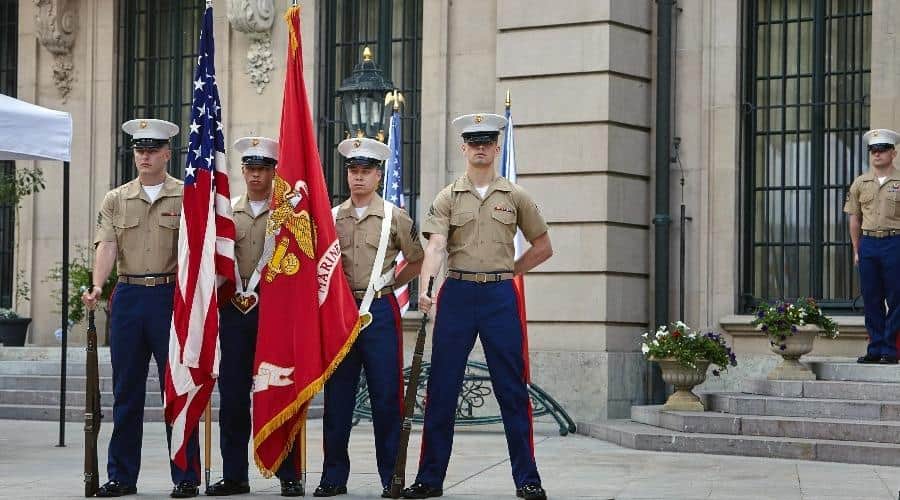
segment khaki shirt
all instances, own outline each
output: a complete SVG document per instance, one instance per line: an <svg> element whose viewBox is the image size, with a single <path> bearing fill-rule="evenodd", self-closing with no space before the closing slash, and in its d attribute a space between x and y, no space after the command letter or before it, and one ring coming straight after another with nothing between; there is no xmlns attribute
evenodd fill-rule
<svg viewBox="0 0 900 500"><path fill-rule="evenodd" d="M335 220L336 228L342 251L342 262L344 270L352 290L365 290L368 286L373 265L380 239L382 222L384 215L384 200L376 194L361 218L357 219L355 209L349 199L340 205ZM413 221L405 210L395 206L392 215L390 233L382 273L388 272L393 266L398 253L402 251L407 262L415 262L421 260L425 255Z"/></svg>
<svg viewBox="0 0 900 500"><path fill-rule="evenodd" d="M266 235L265 233L269 212L267 207L255 217L248 198L244 193L233 206L233 216L236 229L235 256L241 278L249 279L256 267L262 254Z"/></svg>
<svg viewBox="0 0 900 500"><path fill-rule="evenodd" d="M97 221L95 243L114 241L117 245L117 272L121 275L155 275L175 273L177 266L177 248L182 202L183 182L168 175L157 198L152 204L142 188L138 178L108 192L103 201Z"/></svg>
<svg viewBox="0 0 900 500"><path fill-rule="evenodd" d="M883 185L880 185L873 169L857 177L851 186L846 198L843 212L853 215L861 215L862 220L861 229L868 230L900 229L900 170L894 168Z"/></svg>
<svg viewBox="0 0 900 500"><path fill-rule="evenodd" d="M440 234L446 237L450 269L473 272L507 272L513 270L515 257L514 240L518 226L529 242L546 233L548 226L532 198L524 189L502 177L496 177L490 184L483 200L465 174L452 184L440 191L428 212L422 227L423 235L427 238L432 234Z"/></svg>

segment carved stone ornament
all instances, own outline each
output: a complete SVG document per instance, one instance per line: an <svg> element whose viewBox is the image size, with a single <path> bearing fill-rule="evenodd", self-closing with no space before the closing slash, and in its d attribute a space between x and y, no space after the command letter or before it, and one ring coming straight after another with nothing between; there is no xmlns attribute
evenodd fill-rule
<svg viewBox="0 0 900 500"><path fill-rule="evenodd" d="M36 8L35 13L36 36L42 46L54 55L53 72L54 82L61 95L62 101L66 102L74 77L74 67L72 53L77 27L77 13L73 2L66 0L34 0Z"/></svg>
<svg viewBox="0 0 900 500"><path fill-rule="evenodd" d="M234 29L248 35L251 41L247 54L246 72L250 77L252 85L256 88L257 93L261 94L270 80L270 74L274 66L271 48L271 32L275 15L274 0L228 0L228 20Z"/></svg>

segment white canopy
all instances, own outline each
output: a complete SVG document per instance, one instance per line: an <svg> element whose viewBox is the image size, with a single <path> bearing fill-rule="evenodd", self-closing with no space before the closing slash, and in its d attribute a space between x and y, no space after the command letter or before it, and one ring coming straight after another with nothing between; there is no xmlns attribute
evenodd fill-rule
<svg viewBox="0 0 900 500"><path fill-rule="evenodd" d="M47 160L71 161L72 119L69 113L48 109L0 94L0 160Z"/></svg>

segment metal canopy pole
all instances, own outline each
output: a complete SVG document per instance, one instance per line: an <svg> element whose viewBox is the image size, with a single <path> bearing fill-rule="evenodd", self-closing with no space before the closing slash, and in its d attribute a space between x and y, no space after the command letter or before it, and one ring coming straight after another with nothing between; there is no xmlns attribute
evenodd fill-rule
<svg viewBox="0 0 900 500"><path fill-rule="evenodd" d="M69 274L69 196L70 164L67 160L63 165L63 193L62 248L62 271L61 300L62 304L61 327L61 362L60 395L59 440L57 447L65 447L65 441L66 376L67 360L68 309L69 294L68 296Z"/></svg>

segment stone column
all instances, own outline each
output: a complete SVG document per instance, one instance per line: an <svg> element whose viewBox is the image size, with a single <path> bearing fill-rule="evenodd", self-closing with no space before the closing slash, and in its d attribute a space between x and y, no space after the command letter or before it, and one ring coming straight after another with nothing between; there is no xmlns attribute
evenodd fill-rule
<svg viewBox="0 0 900 500"><path fill-rule="evenodd" d="M501 108L507 88L511 93L520 183L534 195L551 227L555 256L526 277L527 305L533 381L557 397L577 421L627 417L632 404L643 402L645 365L636 339L649 323L651 136L651 1L561 0L551 7L539 0L498 0L495 109Z"/></svg>

